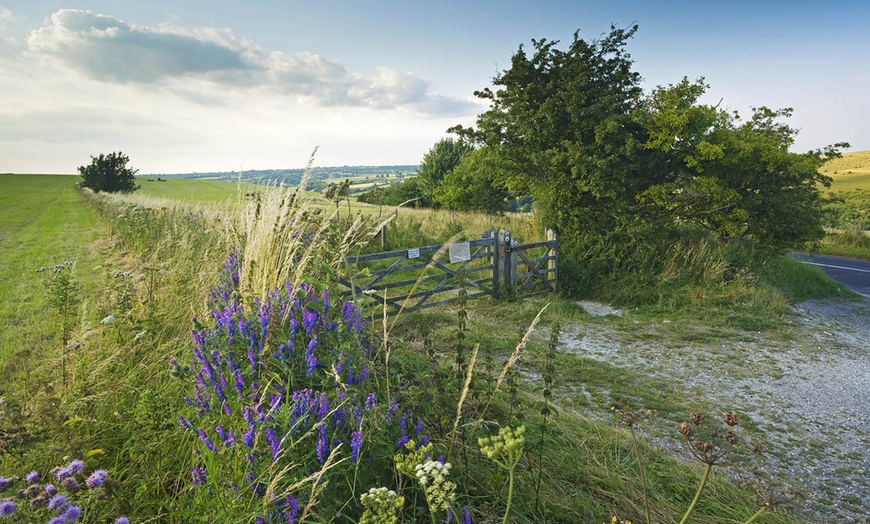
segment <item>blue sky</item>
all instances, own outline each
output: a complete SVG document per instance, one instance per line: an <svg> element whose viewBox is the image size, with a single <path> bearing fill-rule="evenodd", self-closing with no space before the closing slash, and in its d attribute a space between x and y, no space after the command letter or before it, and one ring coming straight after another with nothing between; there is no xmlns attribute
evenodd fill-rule
<svg viewBox="0 0 870 524"><path fill-rule="evenodd" d="M535 37L569 42L577 29L588 40L637 21L641 29L628 48L647 89L703 76L711 86L706 101L748 114L752 106L794 107L790 125L800 129L794 150L805 151L841 141L851 142L854 151L870 149L870 3L863 0L818 2L757 0L753 2L606 1L336 1L252 0L248 1L4 0L0 5L0 172L73 172L95 154L122 150L142 173L152 173L302 167L316 146L315 165L416 164L452 124L471 124L484 109L472 93L490 85L493 75L509 66L512 53Z"/></svg>

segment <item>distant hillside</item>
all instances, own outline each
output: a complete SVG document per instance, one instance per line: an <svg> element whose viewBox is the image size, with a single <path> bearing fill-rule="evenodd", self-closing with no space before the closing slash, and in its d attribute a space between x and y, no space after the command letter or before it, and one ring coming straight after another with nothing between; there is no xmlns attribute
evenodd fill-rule
<svg viewBox="0 0 870 524"><path fill-rule="evenodd" d="M148 174L139 176L236 181L240 179L245 182L264 184L264 183L281 184L288 186L294 186L300 184L305 169L274 169L272 170L256 170L224 172L204 172L165 174ZM407 176L415 175L418 165L393 165L389 166L359 166L317 167L311 168L310 187L318 186L330 179L342 179L347 178L375 180L379 178L388 179L401 179Z"/></svg>
<svg viewBox="0 0 870 524"><path fill-rule="evenodd" d="M833 178L833 183L830 189L831 192L841 192L850 191L858 189L870 190L870 151L861 151L846 153L840 158L836 158L823 165L821 172Z"/></svg>

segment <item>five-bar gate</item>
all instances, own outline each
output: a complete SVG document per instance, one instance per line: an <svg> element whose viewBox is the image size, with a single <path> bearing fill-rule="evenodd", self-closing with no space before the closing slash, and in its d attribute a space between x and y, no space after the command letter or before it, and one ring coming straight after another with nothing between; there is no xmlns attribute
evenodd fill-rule
<svg viewBox="0 0 870 524"><path fill-rule="evenodd" d="M351 277L338 280L345 287L344 294L358 298L366 305L383 307L389 315L452 303L463 299L471 299L486 296L508 296L525 297L555 292L557 288L558 243L555 234L550 230L546 241L518 245L507 230L486 232L480 239L465 242L426 246L350 257L346 259ZM465 290L464 298L459 290Z"/></svg>

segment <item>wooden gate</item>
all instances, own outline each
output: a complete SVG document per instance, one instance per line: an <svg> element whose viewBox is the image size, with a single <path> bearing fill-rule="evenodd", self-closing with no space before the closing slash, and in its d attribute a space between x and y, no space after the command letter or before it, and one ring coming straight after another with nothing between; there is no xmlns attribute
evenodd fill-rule
<svg viewBox="0 0 870 524"><path fill-rule="evenodd" d="M514 242L509 232L492 230L485 233L481 239L450 244L425 246L345 258L352 278L340 278L339 282L345 287L343 295L355 297L364 306L385 307L388 315L453 303L462 299L460 291L465 290L464 299L506 295L523 297L555 292L558 244L553 233L547 241L519 245Z"/></svg>

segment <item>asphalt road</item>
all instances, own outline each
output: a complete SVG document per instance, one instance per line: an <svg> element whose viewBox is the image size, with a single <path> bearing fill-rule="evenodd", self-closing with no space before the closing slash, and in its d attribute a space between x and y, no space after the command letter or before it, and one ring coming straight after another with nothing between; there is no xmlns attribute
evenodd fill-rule
<svg viewBox="0 0 870 524"><path fill-rule="evenodd" d="M802 253L794 253L793 256L797 259L809 264L817 266L824 271L827 275L841 283L853 291L870 298L870 261L820 255L813 255Z"/></svg>

